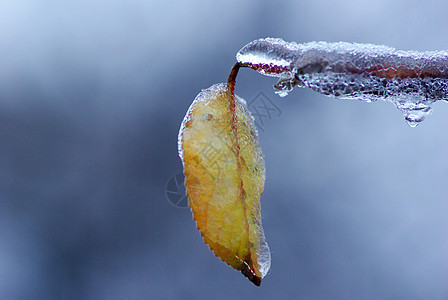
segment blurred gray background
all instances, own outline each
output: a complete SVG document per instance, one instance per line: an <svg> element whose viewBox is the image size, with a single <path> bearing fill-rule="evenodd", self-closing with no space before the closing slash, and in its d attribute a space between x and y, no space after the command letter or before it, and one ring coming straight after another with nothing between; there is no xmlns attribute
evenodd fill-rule
<svg viewBox="0 0 448 300"><path fill-rule="evenodd" d="M398 299L448 299L448 103L436 103L431 117L414 129L409 127L393 104L384 102L370 104L332 99L308 90L296 89L286 98L277 97L271 89L276 80L249 70L241 70L237 84L237 93L249 102L262 91L282 112L266 121L260 139L266 162L267 176L265 191L262 196L262 211L265 233L272 252L272 269L259 288L216 258L203 242L188 209L175 208L166 198L166 184L172 176L183 171L177 153L177 131L187 108L201 89L226 80L237 51L248 42L261 37L281 37L288 41L304 42L316 40L366 42L387 45L406 50L440 50L448 48L448 4L438 1L286 1L279 3L268 1L182 2L129 0L49 1L0 1L0 298L215 298Z"/></svg>

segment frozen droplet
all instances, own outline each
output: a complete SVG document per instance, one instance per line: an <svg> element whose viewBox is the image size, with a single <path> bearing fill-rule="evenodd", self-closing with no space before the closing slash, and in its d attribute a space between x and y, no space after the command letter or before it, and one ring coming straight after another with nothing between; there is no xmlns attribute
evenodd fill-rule
<svg viewBox="0 0 448 300"><path fill-rule="evenodd" d="M408 116L406 116L405 119L408 125L413 128L417 126L420 123L416 121L408 118Z"/></svg>
<svg viewBox="0 0 448 300"><path fill-rule="evenodd" d="M262 234L260 246L258 248L258 258L257 260L262 278L265 277L270 269L271 263L271 257L270 250L264 236L263 232L260 233Z"/></svg>
<svg viewBox="0 0 448 300"><path fill-rule="evenodd" d="M295 85L297 85L297 84L293 78L292 80L289 76L285 75L284 76L280 78L278 82L274 85L274 89L275 93L279 95L280 97L284 97L288 95L290 91L292 91Z"/></svg>
<svg viewBox="0 0 448 300"><path fill-rule="evenodd" d="M356 99L368 102L379 100L393 102L403 113L409 124L414 127L430 115L432 103L439 100L448 100L448 51L434 51L422 52L397 50L391 47L368 44L314 42L299 44L278 39L267 38L257 40L248 44L237 53L237 60L241 65L252 68L265 75L279 77L279 81L274 85L275 92L282 97L286 96L295 86L307 87L328 96L344 99Z"/></svg>
<svg viewBox="0 0 448 300"><path fill-rule="evenodd" d="M431 104L433 103L427 102L425 103L419 102L415 103L412 98L405 100L402 99L393 101L397 107L397 108L401 110L409 126L415 127L424 120L432 113L432 109Z"/></svg>

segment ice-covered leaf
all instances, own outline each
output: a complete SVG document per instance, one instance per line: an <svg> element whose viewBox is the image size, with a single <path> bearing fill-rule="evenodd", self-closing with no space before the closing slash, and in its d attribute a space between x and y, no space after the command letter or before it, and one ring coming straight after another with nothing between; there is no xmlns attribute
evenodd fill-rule
<svg viewBox="0 0 448 300"><path fill-rule="evenodd" d="M240 271L258 286L270 267L270 252L263 233L260 210L260 197L264 187L265 175L264 162L253 120L246 107L245 101L231 93L226 84L216 84L200 93L190 107L181 125L178 144L179 154L184 166L185 182L189 203L198 227L205 241L216 256L234 268Z"/></svg>
<svg viewBox="0 0 448 300"><path fill-rule="evenodd" d="M280 77L279 82L273 86L280 96L285 96L296 86L307 87L326 95L344 99L358 99L370 102L380 99L392 102L401 110L409 125L413 127L426 118L432 111L431 106L436 100L448 100L448 51L434 51L422 52L397 50L391 47L368 44L314 42L299 44L292 42L286 42L280 39L267 38L253 41L242 48L237 54L237 61L243 66L250 67L265 75Z"/></svg>

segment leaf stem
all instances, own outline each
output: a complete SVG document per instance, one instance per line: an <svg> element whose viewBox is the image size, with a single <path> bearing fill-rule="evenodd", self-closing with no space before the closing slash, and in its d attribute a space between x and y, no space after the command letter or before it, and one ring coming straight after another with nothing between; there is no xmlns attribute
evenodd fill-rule
<svg viewBox="0 0 448 300"><path fill-rule="evenodd" d="M228 78L228 87L231 93L232 97L233 98L234 98L234 94L235 88L236 78L238 74L238 72L241 66L241 64L237 62L232 68Z"/></svg>

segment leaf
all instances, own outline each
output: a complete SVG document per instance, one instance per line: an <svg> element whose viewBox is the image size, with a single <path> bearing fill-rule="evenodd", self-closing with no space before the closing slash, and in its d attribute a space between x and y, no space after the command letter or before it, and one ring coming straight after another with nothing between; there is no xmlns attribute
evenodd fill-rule
<svg viewBox="0 0 448 300"><path fill-rule="evenodd" d="M245 101L231 93L226 84L216 84L200 93L190 107L182 123L179 135L179 154L184 164L185 182L189 203L195 220L205 242L220 259L235 269L240 271L251 281L258 286L270 267L270 252L263 233L260 210L260 197L264 187L265 175L264 162L252 116L247 110Z"/></svg>

